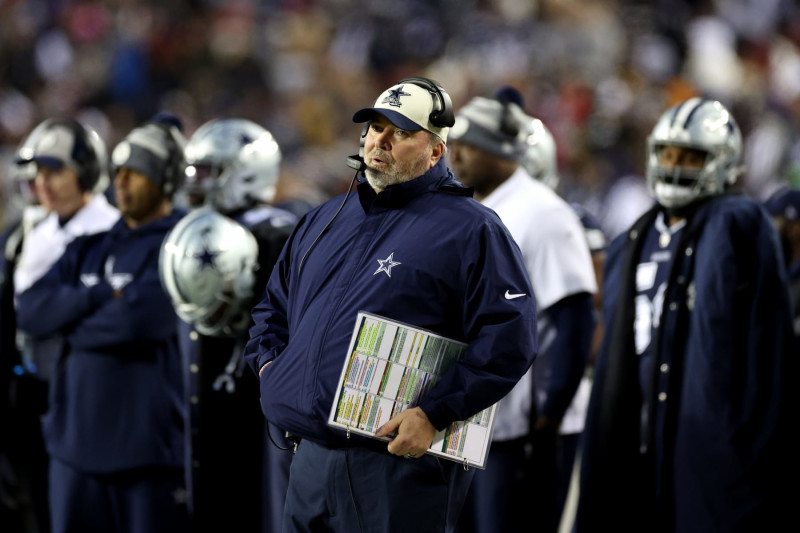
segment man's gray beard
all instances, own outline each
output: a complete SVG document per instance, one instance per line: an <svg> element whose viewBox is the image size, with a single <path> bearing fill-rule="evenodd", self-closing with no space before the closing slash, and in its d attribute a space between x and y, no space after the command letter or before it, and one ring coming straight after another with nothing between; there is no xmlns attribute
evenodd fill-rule
<svg viewBox="0 0 800 533"><path fill-rule="evenodd" d="M417 159L406 165L400 165L395 161L394 166L387 172L382 172L368 167L365 171L365 175L369 184L375 189L384 190L389 186L413 180L425 173L428 169L426 163L429 157L429 153L422 153Z"/></svg>
<svg viewBox="0 0 800 533"><path fill-rule="evenodd" d="M399 181L394 173L388 174L374 170L368 167L365 171L365 175L369 184L371 185L373 189L383 190L388 186L399 182Z"/></svg>

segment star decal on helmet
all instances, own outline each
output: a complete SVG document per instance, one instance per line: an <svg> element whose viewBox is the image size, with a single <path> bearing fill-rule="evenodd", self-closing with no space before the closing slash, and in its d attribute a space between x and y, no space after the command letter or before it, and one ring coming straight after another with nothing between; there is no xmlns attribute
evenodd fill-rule
<svg viewBox="0 0 800 533"><path fill-rule="evenodd" d="M401 85L395 89L390 90L388 95L383 99L381 103L387 103L391 106L400 107L403 103L399 101L401 96L411 96L411 93L403 92L403 85Z"/></svg>
<svg viewBox="0 0 800 533"><path fill-rule="evenodd" d="M207 244L204 244L203 249L199 253L193 254L193 257L200 261L200 265L203 269L207 267L216 268L215 261L216 257L221 253L218 251L214 251L210 250Z"/></svg>
<svg viewBox="0 0 800 533"><path fill-rule="evenodd" d="M385 272L389 278L391 275L391 269L396 266L402 264L393 260L393 252L384 260L378 260L380 267L372 274L375 275L381 272Z"/></svg>

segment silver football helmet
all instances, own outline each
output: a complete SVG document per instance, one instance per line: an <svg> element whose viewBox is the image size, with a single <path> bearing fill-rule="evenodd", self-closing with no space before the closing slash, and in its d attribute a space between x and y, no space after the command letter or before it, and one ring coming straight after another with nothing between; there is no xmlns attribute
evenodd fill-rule
<svg viewBox="0 0 800 533"><path fill-rule="evenodd" d="M183 320L190 323L202 334L212 336L234 336L245 330L249 325L253 291L258 265L258 245L254 236L243 226L208 207L204 207L190 212L180 220L164 239L160 252L159 261L159 271L162 283L169 295L178 316Z"/></svg>
<svg viewBox="0 0 800 533"><path fill-rule="evenodd" d="M252 121L235 118L231 119L214 119L202 125L191 137L185 148L186 176L183 192L192 208L208 203L225 214L252 207L258 204L271 202L274 196L281 158L280 148L270 132Z"/></svg>
<svg viewBox="0 0 800 533"><path fill-rule="evenodd" d="M526 144L527 146L521 162L526 171L533 177L554 190L558 187L559 177L557 170L556 147L554 137L541 120L533 117L528 117Z"/></svg>
<svg viewBox="0 0 800 533"><path fill-rule="evenodd" d="M666 111L657 122L648 139L647 182L652 193L661 205L668 208L679 208L705 197L721 194L736 182L743 169L740 163L742 152L742 136L736 121L727 109L718 101L694 97ZM659 161L660 151L667 145L674 145L698 150L707 153L703 167L698 170L683 169L679 166L664 168Z"/></svg>

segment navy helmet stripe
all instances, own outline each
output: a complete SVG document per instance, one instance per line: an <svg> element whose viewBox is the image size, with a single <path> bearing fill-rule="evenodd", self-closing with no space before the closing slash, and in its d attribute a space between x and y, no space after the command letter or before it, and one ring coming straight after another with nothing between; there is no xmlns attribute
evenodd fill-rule
<svg viewBox="0 0 800 533"><path fill-rule="evenodd" d="M675 121L679 115L681 110L683 107L688 101L688 100L681 103L676 107L675 108L671 118L670 127L674 127Z"/></svg>
<svg viewBox="0 0 800 533"><path fill-rule="evenodd" d="M691 110L686 119L684 123L684 129L686 129L690 123L692 119L692 118L699 108L703 106L708 100L704 98L703 97L697 104L694 109Z"/></svg>

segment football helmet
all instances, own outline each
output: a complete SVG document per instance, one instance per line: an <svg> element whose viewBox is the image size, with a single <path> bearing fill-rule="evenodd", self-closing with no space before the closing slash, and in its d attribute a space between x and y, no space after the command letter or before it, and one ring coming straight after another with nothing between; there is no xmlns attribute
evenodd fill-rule
<svg viewBox="0 0 800 533"><path fill-rule="evenodd" d="M657 122L648 139L648 156L646 172L648 186L659 203L666 208L679 208L690 204L701 198L721 194L737 181L744 168L739 164L742 156L742 137L739 127L730 112L718 101L694 97L666 111ZM661 165L659 159L661 150L668 145L679 146L705 152L706 156L702 168L695 170L684 169L679 166L668 168Z"/></svg>
<svg viewBox="0 0 800 533"><path fill-rule="evenodd" d="M557 171L556 148L554 137L541 120L533 117L528 117L526 144L526 149L521 161L524 169L534 178L542 182L553 190L557 188L559 181L559 176Z"/></svg>
<svg viewBox="0 0 800 533"><path fill-rule="evenodd" d="M249 326L254 284L258 267L258 244L252 233L243 226L207 206L192 211L181 219L164 239L159 256L159 272L162 284L172 300L173 307L180 318L191 324L202 334L210 336L236 336Z"/></svg>
<svg viewBox="0 0 800 533"><path fill-rule="evenodd" d="M231 213L272 201L279 172L281 154L278 144L268 130L249 120L235 118L231 119L215 119L200 126L191 137L185 148L186 175L183 192L190 207L196 207L208 203L223 213Z"/></svg>

